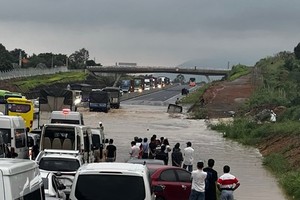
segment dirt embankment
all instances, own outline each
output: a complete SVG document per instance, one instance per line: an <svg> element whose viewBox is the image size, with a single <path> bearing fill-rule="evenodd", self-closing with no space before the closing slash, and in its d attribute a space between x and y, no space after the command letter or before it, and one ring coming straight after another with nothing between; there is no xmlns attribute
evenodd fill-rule
<svg viewBox="0 0 300 200"><path fill-rule="evenodd" d="M236 113L239 111L239 107L251 96L255 89L255 82L253 79L253 75L249 73L249 75L242 77L231 82L225 81L219 82L208 88L203 96L205 103L204 108L207 110L209 118L219 118L228 117L232 114L231 110ZM275 136L271 136L267 138L259 144L257 146L264 157L265 156L274 153L282 154L288 161L292 167L299 168L300 166L300 136L290 135L277 135Z"/></svg>

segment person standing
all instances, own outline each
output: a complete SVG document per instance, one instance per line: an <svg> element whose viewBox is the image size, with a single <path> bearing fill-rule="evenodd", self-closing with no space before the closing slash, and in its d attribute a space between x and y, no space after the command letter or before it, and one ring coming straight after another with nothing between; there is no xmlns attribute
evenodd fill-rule
<svg viewBox="0 0 300 200"><path fill-rule="evenodd" d="M165 146L164 151L166 157L165 160L165 165L168 165L169 157L169 152L171 151L171 147L170 146L167 138L164 138L163 142L161 146L161 147Z"/></svg>
<svg viewBox="0 0 300 200"><path fill-rule="evenodd" d="M209 159L208 162L208 167L204 168L203 171L208 173L207 174L205 188L205 200L217 200L216 191L217 186L216 185L218 177L218 176L217 172L213 169L215 162L213 159Z"/></svg>
<svg viewBox="0 0 300 200"><path fill-rule="evenodd" d="M186 169L191 172L193 171L193 159L194 149L190 146L192 146L191 142L187 142L187 147L184 149L183 154L184 159L183 164L183 168Z"/></svg>
<svg viewBox="0 0 300 200"><path fill-rule="evenodd" d="M142 158L144 159L148 159L149 157L149 146L148 139L146 138L144 138L142 144Z"/></svg>
<svg viewBox="0 0 300 200"><path fill-rule="evenodd" d="M130 158L134 158L138 159L140 151L140 148L137 146L135 141L132 141L131 144L131 149L129 153L130 154Z"/></svg>
<svg viewBox="0 0 300 200"><path fill-rule="evenodd" d="M193 171L192 170L191 176L192 182L191 191L190 195L189 200L205 200L205 180L207 176L207 173L203 171L204 163L203 161L199 161L198 163L197 161L197 169Z"/></svg>
<svg viewBox="0 0 300 200"><path fill-rule="evenodd" d="M156 153L155 155L157 145L156 142L156 137L152 136L149 144L149 159L154 159L156 155Z"/></svg>
<svg viewBox="0 0 300 200"><path fill-rule="evenodd" d="M106 162L115 162L116 158L116 152L117 148L116 147L113 143L114 142L113 139L110 139L109 141L109 145L107 145L105 154L105 158Z"/></svg>
<svg viewBox="0 0 300 200"><path fill-rule="evenodd" d="M181 167L183 159L183 157L180 147L180 143L176 143L173 149L173 151L171 155L172 161L172 166L174 166Z"/></svg>
<svg viewBox="0 0 300 200"><path fill-rule="evenodd" d="M227 165L226 164L223 168L223 170L224 174L218 178L217 182L217 186L220 191L221 191L221 195L220 200L234 200L233 193L233 191L237 189L240 185L239 181L238 180L234 175L230 174L230 167Z"/></svg>

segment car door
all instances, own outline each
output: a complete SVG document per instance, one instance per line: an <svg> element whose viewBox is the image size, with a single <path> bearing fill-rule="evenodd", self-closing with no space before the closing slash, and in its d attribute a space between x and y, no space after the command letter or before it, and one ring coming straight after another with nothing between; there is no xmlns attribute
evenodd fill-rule
<svg viewBox="0 0 300 200"><path fill-rule="evenodd" d="M162 186L163 190L163 196L165 200L183 200L181 195L182 187L181 183L177 181L177 176L174 169L166 169L162 171L161 172L161 173L158 180L157 181L157 185L158 185Z"/></svg>
<svg viewBox="0 0 300 200"><path fill-rule="evenodd" d="M181 186L181 189L180 194L179 194L182 200L188 200L191 190L191 173L184 169L183 169L180 168L175 170L177 176L178 184L182 185Z"/></svg>

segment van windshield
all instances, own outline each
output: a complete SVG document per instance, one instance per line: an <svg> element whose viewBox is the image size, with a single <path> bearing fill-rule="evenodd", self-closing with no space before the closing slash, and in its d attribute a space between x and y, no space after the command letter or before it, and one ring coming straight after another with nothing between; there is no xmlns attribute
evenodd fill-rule
<svg viewBox="0 0 300 200"><path fill-rule="evenodd" d="M39 163L39 168L43 170L50 171L55 171L68 172L77 171L77 170L80 166L80 164L78 160L74 159L70 159L62 158L63 159L57 158L47 158L45 157L41 159Z"/></svg>
<svg viewBox="0 0 300 200"><path fill-rule="evenodd" d="M118 200L145 200L145 187L143 177L139 176L115 175L110 174L108 175L101 175L89 174L87 175L79 175L78 178L75 193L76 198L82 200L99 200L99 194L101 199Z"/></svg>

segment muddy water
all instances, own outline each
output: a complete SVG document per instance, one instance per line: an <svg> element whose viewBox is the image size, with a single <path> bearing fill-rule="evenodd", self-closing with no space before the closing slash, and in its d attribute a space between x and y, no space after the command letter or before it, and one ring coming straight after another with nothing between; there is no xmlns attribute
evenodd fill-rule
<svg viewBox="0 0 300 200"><path fill-rule="evenodd" d="M284 200L285 198L277 184L276 180L262 166L262 157L256 149L242 146L237 143L223 138L220 133L207 129L205 122L202 120L188 120L185 115L181 114L169 115L166 111L166 107L162 106L152 106L122 105L121 109L112 111L108 113L89 112L85 110L81 110L84 114L85 125L96 126L100 120L104 123L106 138L113 138L117 147L117 161L122 162L126 161L129 157L130 143L135 136L150 138L154 133L159 137L163 136L168 138L172 148L178 141L181 145L181 149L186 147L185 142L192 141L192 146L195 150L195 162L198 160L204 160L205 164L210 157L216 160L214 169L218 172L218 176L222 174L222 167L226 164L230 166L232 174L236 175L242 184L239 189L235 191L235 199L240 200ZM46 114L41 117L47 119Z"/></svg>

